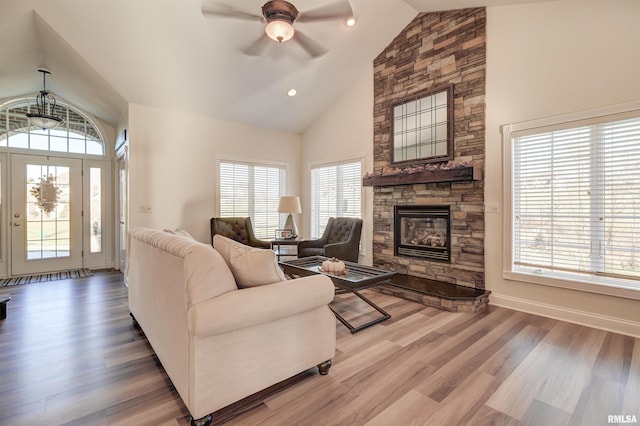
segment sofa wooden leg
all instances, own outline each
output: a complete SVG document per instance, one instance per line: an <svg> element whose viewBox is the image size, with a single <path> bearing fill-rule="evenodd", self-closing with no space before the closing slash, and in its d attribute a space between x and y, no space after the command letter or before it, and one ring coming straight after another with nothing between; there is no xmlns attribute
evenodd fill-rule
<svg viewBox="0 0 640 426"><path fill-rule="evenodd" d="M322 363L317 365L320 375L327 375L331 366L332 366L332 361L330 360L328 360Z"/></svg>
<svg viewBox="0 0 640 426"><path fill-rule="evenodd" d="M195 419L191 418L191 426L210 426L212 423L212 415L210 414L208 415L203 417L199 419Z"/></svg>

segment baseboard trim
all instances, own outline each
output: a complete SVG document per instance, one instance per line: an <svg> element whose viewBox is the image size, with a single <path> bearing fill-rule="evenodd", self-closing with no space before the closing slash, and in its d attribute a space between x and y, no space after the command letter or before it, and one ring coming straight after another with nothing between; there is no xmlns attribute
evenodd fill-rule
<svg viewBox="0 0 640 426"><path fill-rule="evenodd" d="M490 296L490 305L512 309L542 316L613 332L631 336L636 338L640 338L640 322L621 319L578 310L570 309L513 297L509 296L492 293Z"/></svg>

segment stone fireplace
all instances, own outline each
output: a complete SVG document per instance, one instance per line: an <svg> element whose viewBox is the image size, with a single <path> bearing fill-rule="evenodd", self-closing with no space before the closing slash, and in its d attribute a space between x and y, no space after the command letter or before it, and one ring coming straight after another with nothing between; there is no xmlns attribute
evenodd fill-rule
<svg viewBox="0 0 640 426"><path fill-rule="evenodd" d="M395 271L408 276L484 289L484 183L481 172L484 168L485 138L486 13L484 7L419 14L374 61L374 154L373 179L364 179L363 184L373 186L373 265ZM393 126L391 116L392 106L407 96L445 85L453 85L454 126L453 137L453 165L462 164L463 168L443 164L417 169L392 164ZM426 206L439 214L449 213L448 232L444 232L443 218L439 216L419 221L411 219L415 213L424 210ZM394 222L398 211L405 213L405 224ZM425 238L412 238L419 233L428 234Z"/></svg>
<svg viewBox="0 0 640 426"><path fill-rule="evenodd" d="M395 206L394 223L394 251L396 256L407 256L426 260L450 263L450 210L448 206Z"/></svg>

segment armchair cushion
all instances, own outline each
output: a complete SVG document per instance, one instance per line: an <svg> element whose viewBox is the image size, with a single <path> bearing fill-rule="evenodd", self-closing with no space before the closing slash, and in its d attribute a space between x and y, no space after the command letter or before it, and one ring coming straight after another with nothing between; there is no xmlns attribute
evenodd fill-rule
<svg viewBox="0 0 640 426"><path fill-rule="evenodd" d="M358 262L359 258L359 247L361 235L362 223L362 219L344 217L336 218L330 217L322 237L316 240L301 241L298 245L298 257L304 257L318 255L323 255L329 257L335 257L345 261Z"/></svg>
<svg viewBox="0 0 640 426"><path fill-rule="evenodd" d="M258 239L254 233L250 217L225 217L221 218L210 218L211 236L212 245L214 235L218 234L244 244L252 247L265 248L270 249L270 242Z"/></svg>
<svg viewBox="0 0 640 426"><path fill-rule="evenodd" d="M279 266L277 262L275 253L271 250L266 250L257 248L253 248L217 234L214 237L214 247L221 255L231 270L238 286L242 288L258 286L286 281L286 277Z"/></svg>
<svg viewBox="0 0 640 426"><path fill-rule="evenodd" d="M350 220L337 220L332 221L332 226L330 227L328 236L325 244L343 243L348 241L350 237L354 227L354 222Z"/></svg>

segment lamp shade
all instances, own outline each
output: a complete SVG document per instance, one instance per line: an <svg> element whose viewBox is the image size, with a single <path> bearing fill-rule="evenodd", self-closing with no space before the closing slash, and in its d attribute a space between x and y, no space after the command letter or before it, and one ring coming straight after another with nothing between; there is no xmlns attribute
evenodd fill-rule
<svg viewBox="0 0 640 426"><path fill-rule="evenodd" d="M298 196L282 196L279 201L278 212L281 213L297 213L297 214L301 213L301 206L300 201Z"/></svg>

